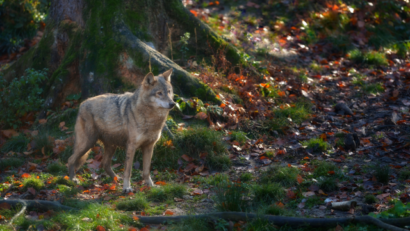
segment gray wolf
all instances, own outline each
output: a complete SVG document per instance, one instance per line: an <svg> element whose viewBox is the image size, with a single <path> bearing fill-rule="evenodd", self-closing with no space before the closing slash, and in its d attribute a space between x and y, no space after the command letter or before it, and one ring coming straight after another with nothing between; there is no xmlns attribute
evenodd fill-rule
<svg viewBox="0 0 410 231"><path fill-rule="evenodd" d="M116 176L111 167L111 161L117 147L125 147L126 155L123 185L123 192L127 193L132 191L130 180L134 156L137 149L141 148L143 156L143 178L148 186L154 186L150 176L150 167L154 146L159 139L169 111L176 105L173 99L173 89L170 81L171 79L172 69L171 69L155 77L151 72L147 74L141 84L134 93L127 92L123 94L105 94L90 98L86 100L80 105L75 127L75 136L74 151L68 162L69 178L74 181L75 173L84 163L91 149L98 140L104 144L104 152L101 165L109 176L113 178Z"/></svg>

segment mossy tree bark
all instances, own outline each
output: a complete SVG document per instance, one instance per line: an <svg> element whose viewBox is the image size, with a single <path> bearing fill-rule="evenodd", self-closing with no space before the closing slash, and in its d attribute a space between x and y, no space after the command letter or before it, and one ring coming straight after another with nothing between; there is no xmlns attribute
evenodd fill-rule
<svg viewBox="0 0 410 231"><path fill-rule="evenodd" d="M49 79L44 86L46 94L45 108L56 106L63 102L68 95L81 92L83 98L107 92L120 92L124 90L132 90L141 83L143 77L151 70L154 74L158 74L170 68L174 69L172 81L176 93L185 96L197 96L204 100L217 101L214 92L167 57L173 41L178 41L185 32L190 32L192 36L190 43L191 47L203 55L212 55L209 48L216 50L220 48L226 49L228 59L234 64L240 63L240 56L235 48L216 34L207 26L190 13L182 4L180 0L56 0L52 2L46 28L42 40L8 69L5 76L8 80L22 76L27 68L44 69L49 68ZM170 40L170 30L172 30L172 36Z"/></svg>

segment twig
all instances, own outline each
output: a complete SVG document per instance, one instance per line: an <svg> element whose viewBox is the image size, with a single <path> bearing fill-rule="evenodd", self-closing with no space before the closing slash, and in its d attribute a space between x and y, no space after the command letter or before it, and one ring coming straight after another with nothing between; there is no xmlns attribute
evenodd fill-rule
<svg viewBox="0 0 410 231"><path fill-rule="evenodd" d="M0 200L0 204L5 203L7 203L14 207L18 204L24 202L29 210L33 209L48 210L52 210L59 211L57 210L68 211L76 211L77 209L67 206L61 205L60 203L52 201L38 200Z"/></svg>
<svg viewBox="0 0 410 231"><path fill-rule="evenodd" d="M274 224L280 226L288 225L292 227L302 227L308 225L311 227L333 227L337 225L343 225L360 222L368 224L373 224L386 229L394 231L407 231L406 230L392 225L404 226L409 224L410 219L406 218L398 219L385 219L379 220L369 216L362 216L350 218L300 218L280 216L260 215L250 213L236 212L221 212L219 213L213 213L200 215L184 216L156 216L150 217L142 216L138 216L140 222L150 224L159 224L169 222L179 222L189 218L200 219L211 219L216 218L234 221L242 221L260 218L265 219Z"/></svg>
<svg viewBox="0 0 410 231"><path fill-rule="evenodd" d="M23 205L22 209L16 214L11 218L8 224L10 226L12 226L12 224L14 221L16 219L22 214L26 211L27 207L27 205L25 201L21 200L16 200L19 202Z"/></svg>

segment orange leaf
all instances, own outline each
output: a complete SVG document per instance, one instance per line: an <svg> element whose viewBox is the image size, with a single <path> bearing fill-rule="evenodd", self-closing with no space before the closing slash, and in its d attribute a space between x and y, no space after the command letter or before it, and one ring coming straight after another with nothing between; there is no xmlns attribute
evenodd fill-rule
<svg viewBox="0 0 410 231"><path fill-rule="evenodd" d="M227 106L223 103L219 106L222 108L223 108Z"/></svg>
<svg viewBox="0 0 410 231"><path fill-rule="evenodd" d="M333 171L328 171L328 174L333 175L336 173Z"/></svg>
<svg viewBox="0 0 410 231"><path fill-rule="evenodd" d="M69 177L68 176L64 176L64 179L69 180Z"/></svg>
<svg viewBox="0 0 410 231"><path fill-rule="evenodd" d="M116 186L115 185L111 185L113 186L110 186L109 190L111 191L115 191L116 190Z"/></svg>
<svg viewBox="0 0 410 231"><path fill-rule="evenodd" d="M116 175L114 178L114 182L117 182L118 181L118 177Z"/></svg>
<svg viewBox="0 0 410 231"><path fill-rule="evenodd" d="M166 185L166 182L162 181L159 181L154 184L158 185Z"/></svg>
<svg viewBox="0 0 410 231"><path fill-rule="evenodd" d="M40 119L39 122L39 124L45 124L47 121L47 119Z"/></svg>
<svg viewBox="0 0 410 231"><path fill-rule="evenodd" d="M164 214L167 215L174 215L174 212L170 211L172 210L167 209Z"/></svg>
<svg viewBox="0 0 410 231"><path fill-rule="evenodd" d="M198 14L195 10L190 10L191 14L192 13L196 18Z"/></svg>
<svg viewBox="0 0 410 231"><path fill-rule="evenodd" d="M297 176L297 180L300 185L303 181L304 181L301 175L298 174Z"/></svg>
<svg viewBox="0 0 410 231"><path fill-rule="evenodd" d="M128 231L138 231L138 229L134 227L130 227L129 226Z"/></svg>
<svg viewBox="0 0 410 231"><path fill-rule="evenodd" d="M96 230L99 231L105 231L105 228L103 226L99 225L96 227Z"/></svg>
<svg viewBox="0 0 410 231"><path fill-rule="evenodd" d="M277 202L276 205L281 208L284 208L284 204L281 202Z"/></svg>
<svg viewBox="0 0 410 231"><path fill-rule="evenodd" d="M305 160L309 160L310 158L306 156L307 157L304 157Z"/></svg>
<svg viewBox="0 0 410 231"><path fill-rule="evenodd" d="M324 133L320 135L320 137L323 141L327 141L327 137L325 133Z"/></svg>
<svg viewBox="0 0 410 231"><path fill-rule="evenodd" d="M140 219L138 217L134 215L133 217L133 221L134 220L136 221Z"/></svg>
<svg viewBox="0 0 410 231"><path fill-rule="evenodd" d="M139 230L141 231L148 231L150 230L146 227L144 227Z"/></svg>
<svg viewBox="0 0 410 231"><path fill-rule="evenodd" d="M23 173L21 177L23 178L27 178L31 177L31 175L27 173Z"/></svg>

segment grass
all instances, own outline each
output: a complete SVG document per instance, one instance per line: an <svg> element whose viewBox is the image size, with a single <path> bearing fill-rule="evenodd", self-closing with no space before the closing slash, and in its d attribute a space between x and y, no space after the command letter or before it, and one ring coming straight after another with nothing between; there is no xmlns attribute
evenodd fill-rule
<svg viewBox="0 0 410 231"><path fill-rule="evenodd" d="M323 68L317 63L316 62L312 62L309 66L310 69L315 72L321 72Z"/></svg>
<svg viewBox="0 0 410 231"><path fill-rule="evenodd" d="M203 219L188 218L188 219L181 221L183 222L178 222L177 224L171 225L167 227L167 230L174 231L193 231L191 230L200 231L211 231L215 230L214 228L210 226L210 224L207 220Z"/></svg>
<svg viewBox="0 0 410 231"><path fill-rule="evenodd" d="M63 196L68 197L72 197L76 195L79 191L77 188L71 186L71 187L64 185L57 185L57 187L59 191L59 192L63 194Z"/></svg>
<svg viewBox="0 0 410 231"><path fill-rule="evenodd" d="M353 78L353 79L352 83L361 87L365 93L369 94L373 93L374 94L381 93L385 91L383 85L380 83L366 83L364 80L365 78L366 77L360 74L355 74Z"/></svg>
<svg viewBox="0 0 410 231"><path fill-rule="evenodd" d="M300 172L299 169L291 167L279 166L271 166L273 167L269 167L266 171L262 172L260 178L260 182L265 184L268 183L278 183L285 187L289 187L295 185L297 182L297 178Z"/></svg>
<svg viewBox="0 0 410 231"><path fill-rule="evenodd" d="M268 203L272 203L272 201L278 201L282 200L285 196L285 191L281 184L277 183L269 183L267 184L255 185L253 188L254 197L255 201L259 202Z"/></svg>
<svg viewBox="0 0 410 231"><path fill-rule="evenodd" d="M286 107L282 109L281 108L277 108L273 110L274 117L272 120L268 120L268 124L271 129L282 133L282 129L288 125L289 125L289 118L293 123L297 124L301 123L310 117L311 109L311 104L310 102L301 100L297 102L297 103L290 107Z"/></svg>
<svg viewBox="0 0 410 231"><path fill-rule="evenodd" d="M370 204L376 203L377 201L376 197L372 194L367 194L364 199L365 203Z"/></svg>
<svg viewBox="0 0 410 231"><path fill-rule="evenodd" d="M60 162L52 162L47 168L47 170L50 174L57 175L67 174L68 172L67 167Z"/></svg>
<svg viewBox="0 0 410 231"><path fill-rule="evenodd" d="M331 145L325 141L319 138L313 138L306 141L301 141L302 145L306 146L314 151L322 151L322 152L327 150L331 148Z"/></svg>
<svg viewBox="0 0 410 231"><path fill-rule="evenodd" d="M61 176L54 178L52 182L52 183L62 185L71 186L71 187L75 186L75 183L72 181Z"/></svg>
<svg viewBox="0 0 410 231"><path fill-rule="evenodd" d="M167 184L163 186L151 188L151 189L147 194L147 198L152 201L159 202L164 202L168 200L173 200L174 197L180 198L184 197L183 196L186 192L186 188L184 185L180 184Z"/></svg>
<svg viewBox="0 0 410 231"><path fill-rule="evenodd" d="M363 64L381 66L386 66L388 65L388 61L384 53L374 51L368 52L363 53L363 52L357 49L356 49L349 52L349 58L354 62L358 64Z"/></svg>
<svg viewBox="0 0 410 231"><path fill-rule="evenodd" d="M90 204L77 212L63 213L59 213L55 216L48 222L44 223L44 227L49 230L51 229L58 230L96 230L97 226L101 226L108 230L124 230L120 225L130 225L135 226L139 224L133 220L131 216L116 211L108 207L102 205L96 204ZM83 221L84 218L88 218L91 219L87 222Z"/></svg>
<svg viewBox="0 0 410 231"><path fill-rule="evenodd" d="M247 139L246 135L247 134L241 131L233 131L231 135L231 139L238 142L242 145L244 145L245 144Z"/></svg>
<svg viewBox="0 0 410 231"><path fill-rule="evenodd" d="M27 146L29 142L30 142L28 138L20 134L20 135L12 137L1 147L0 151L6 153L11 151L18 152L23 152L27 150Z"/></svg>
<svg viewBox="0 0 410 231"><path fill-rule="evenodd" d="M53 144L49 138L49 135L47 130L45 129L43 129L39 131L37 136L35 136L33 140L34 140L37 149L44 151L44 154L48 155L53 153Z"/></svg>
<svg viewBox="0 0 410 231"><path fill-rule="evenodd" d="M145 195L141 193L138 193L133 196L136 197L130 200L123 200L117 203L116 207L118 210L133 211L141 211L146 210L149 206L149 204L147 200Z"/></svg>
<svg viewBox="0 0 410 231"><path fill-rule="evenodd" d="M28 178L25 178L22 183L24 191L31 187L37 190L44 188L44 183L41 179L37 179L36 176L32 176Z"/></svg>
<svg viewBox="0 0 410 231"><path fill-rule="evenodd" d="M20 158L10 157L12 158L8 158L0 159L0 168L3 170L9 167L10 168L17 168L21 166L24 162L21 158Z"/></svg>
<svg viewBox="0 0 410 231"><path fill-rule="evenodd" d="M324 200L317 196L311 196L313 197L309 197L306 199L305 206L310 209L317 205L320 205L324 203Z"/></svg>
<svg viewBox="0 0 410 231"><path fill-rule="evenodd" d="M221 211L245 211L249 208L249 204L245 197L249 194L249 189L247 185L242 183L237 183L225 181L221 183L216 187L216 193L215 200L217 209Z"/></svg>
<svg viewBox="0 0 410 231"><path fill-rule="evenodd" d="M285 214L285 210L281 207L280 207L277 205L270 205L263 209L263 213L269 215L277 215L275 216L283 215Z"/></svg>
<svg viewBox="0 0 410 231"><path fill-rule="evenodd" d="M379 183L387 184L389 180L390 170L390 169L389 165L378 163L372 166L372 167L374 171L374 175Z"/></svg>
<svg viewBox="0 0 410 231"><path fill-rule="evenodd" d="M337 175L335 176L340 176L341 173L339 168L332 162L320 161L316 160L311 163L315 166L315 168L313 174L314 177L328 176Z"/></svg>
<svg viewBox="0 0 410 231"><path fill-rule="evenodd" d="M248 172L244 172L246 173L242 173L240 176L241 183L242 182L248 182L252 180L253 178L253 177L252 173Z"/></svg>
<svg viewBox="0 0 410 231"><path fill-rule="evenodd" d="M217 174L206 177L198 176L194 176L193 181L193 182L210 185L211 186L215 186L221 183L230 181L229 180L229 176L227 174L223 173L217 173Z"/></svg>
<svg viewBox="0 0 410 231"><path fill-rule="evenodd" d="M176 172L167 170L165 170L161 172L158 172L158 174L154 176L154 180L157 181L170 181L175 180L178 176Z"/></svg>
<svg viewBox="0 0 410 231"><path fill-rule="evenodd" d="M320 177L318 180L318 184L320 189L321 189L325 192L330 192L338 189L337 182L336 182L334 177Z"/></svg>
<svg viewBox="0 0 410 231"><path fill-rule="evenodd" d="M178 160L183 152L194 158L199 158L201 154L206 153L206 163L211 169L220 170L226 170L231 166L231 162L227 153L227 147L222 138L222 133L203 127L195 127L176 133L175 138L172 142L174 147L169 147L168 143L170 139L162 137L155 147L154 152L152 165L159 169L171 168L175 169L178 168Z"/></svg>
<svg viewBox="0 0 410 231"><path fill-rule="evenodd" d="M410 168L404 168L400 170L398 174L400 180L405 180L410 179Z"/></svg>

